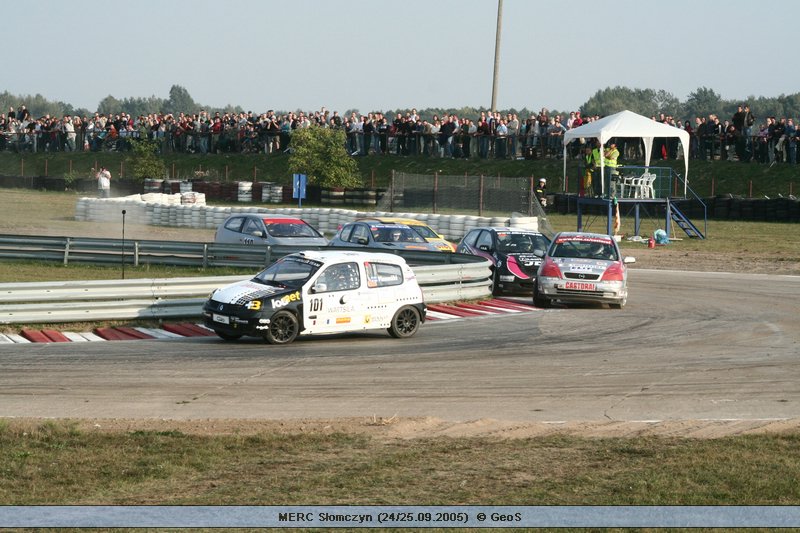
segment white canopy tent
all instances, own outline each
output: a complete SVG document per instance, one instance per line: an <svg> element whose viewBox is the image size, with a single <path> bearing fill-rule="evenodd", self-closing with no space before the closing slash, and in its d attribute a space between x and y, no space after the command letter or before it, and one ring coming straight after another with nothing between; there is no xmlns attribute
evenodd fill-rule
<svg viewBox="0 0 800 533"><path fill-rule="evenodd" d="M685 167L684 182L684 196L688 185L688 172L689 134L684 130L658 122L644 116L626 110L566 131L564 135L563 159L564 163L564 176L566 176L567 146L572 140L580 138L597 138L603 147L610 139L617 137L642 137L645 149L645 167L649 167L652 153L653 139L657 137L678 137L682 144ZM601 159L601 177L605 174L603 157Z"/></svg>

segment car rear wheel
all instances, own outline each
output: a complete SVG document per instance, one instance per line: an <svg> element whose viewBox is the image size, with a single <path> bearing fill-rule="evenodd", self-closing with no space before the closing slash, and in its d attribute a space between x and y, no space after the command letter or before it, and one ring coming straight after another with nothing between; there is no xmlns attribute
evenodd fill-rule
<svg viewBox="0 0 800 533"><path fill-rule="evenodd" d="M299 332L299 324L295 315L287 311L279 311L273 315L267 328L265 331L264 336L267 342L274 345L291 343L297 336Z"/></svg>
<svg viewBox="0 0 800 533"><path fill-rule="evenodd" d="M226 341L234 341L239 339L243 336L242 335L234 334L229 334L219 331L215 330L216 335L220 337L222 339Z"/></svg>
<svg viewBox="0 0 800 533"><path fill-rule="evenodd" d="M421 323L419 311L414 306L404 306L395 313L388 331L392 337L399 338L405 338L413 336L419 328Z"/></svg>

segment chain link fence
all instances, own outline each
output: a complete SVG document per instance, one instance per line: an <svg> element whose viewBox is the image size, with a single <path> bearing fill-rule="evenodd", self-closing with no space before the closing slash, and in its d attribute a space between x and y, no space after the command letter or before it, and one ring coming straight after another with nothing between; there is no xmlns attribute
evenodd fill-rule
<svg viewBox="0 0 800 533"><path fill-rule="evenodd" d="M554 234L542 205L534 194L535 178L473 176L433 175L425 175L405 173L393 173L388 190L380 199L377 206L378 211L400 212L405 211L438 214L447 214L458 213L492 217L500 215L505 217L514 216L538 217L539 231L548 234ZM547 195L548 205L553 205L554 195Z"/></svg>

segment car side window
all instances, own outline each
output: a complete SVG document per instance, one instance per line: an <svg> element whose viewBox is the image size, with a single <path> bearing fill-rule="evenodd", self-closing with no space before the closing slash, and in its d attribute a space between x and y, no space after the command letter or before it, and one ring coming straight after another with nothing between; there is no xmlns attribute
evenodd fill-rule
<svg viewBox="0 0 800 533"><path fill-rule="evenodd" d="M342 241L349 241L354 225L345 225L341 230L339 237Z"/></svg>
<svg viewBox="0 0 800 533"><path fill-rule="evenodd" d="M366 274L368 288L375 288L399 285L403 283L403 272L399 265L380 263L366 262L364 263Z"/></svg>
<svg viewBox="0 0 800 533"><path fill-rule="evenodd" d="M241 228L244 218L242 217L233 217L228 220L224 225L225 229L236 232L241 232Z"/></svg>
<svg viewBox="0 0 800 533"><path fill-rule="evenodd" d="M315 282L315 287L317 292L327 292L359 289L360 285L360 274L356 263L342 263L328 266Z"/></svg>
<svg viewBox="0 0 800 533"><path fill-rule="evenodd" d="M493 250L492 234L487 231L481 231L481 232L476 244L479 249L482 246L486 246L488 250Z"/></svg>
<svg viewBox="0 0 800 533"><path fill-rule="evenodd" d="M260 225L256 220L248 218L243 226L242 233L246 234L250 234L255 231L262 231Z"/></svg>
<svg viewBox="0 0 800 533"><path fill-rule="evenodd" d="M353 242L357 242L361 239L365 239L369 240L369 234L368 230L366 226L362 224L356 224L354 226L352 234L348 241Z"/></svg>
<svg viewBox="0 0 800 533"><path fill-rule="evenodd" d="M471 231L465 236L463 240L463 244L473 247L476 245L476 240L478 236L480 233L480 231Z"/></svg>

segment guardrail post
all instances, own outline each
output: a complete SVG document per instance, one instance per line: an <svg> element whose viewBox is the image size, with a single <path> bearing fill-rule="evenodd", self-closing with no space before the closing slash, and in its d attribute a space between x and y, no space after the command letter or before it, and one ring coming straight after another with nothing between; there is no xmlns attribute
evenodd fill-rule
<svg viewBox="0 0 800 533"><path fill-rule="evenodd" d="M134 266L137 267L139 266L139 242L135 240L134 245Z"/></svg>
<svg viewBox="0 0 800 533"><path fill-rule="evenodd" d="M63 262L64 266L68 266L68 259L70 247L71 239L67 238L65 243L64 254Z"/></svg>
<svg viewBox="0 0 800 533"><path fill-rule="evenodd" d="M203 247L203 269L207 268L208 264L208 244L204 242Z"/></svg>
<svg viewBox="0 0 800 533"><path fill-rule="evenodd" d="M271 263L271 257L272 247L273 246L269 245L266 247L265 256L265 266L269 266Z"/></svg>

